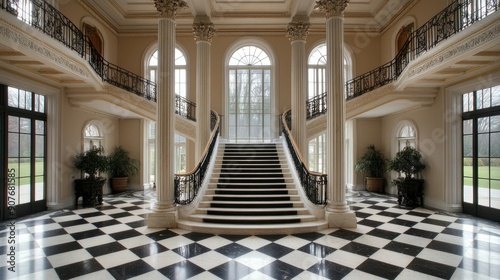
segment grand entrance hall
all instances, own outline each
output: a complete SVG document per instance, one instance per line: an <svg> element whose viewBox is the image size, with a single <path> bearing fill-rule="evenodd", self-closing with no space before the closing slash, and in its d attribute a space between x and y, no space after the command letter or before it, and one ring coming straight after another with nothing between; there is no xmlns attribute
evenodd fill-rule
<svg viewBox="0 0 500 280"><path fill-rule="evenodd" d="M151 204L151 190L145 196L142 191L106 197L102 206L82 209L66 209L16 221L14 234L10 231L9 225L3 224L0 233L2 263L0 275L2 279L499 279L500 271L498 264L500 257L500 224L464 215L458 215L421 208L410 210L399 208L394 197L373 194L365 192L353 192L348 194L349 207L356 212L358 224L357 229L327 229L316 232L288 235L232 235L231 231L220 235L197 233L179 229L152 229L146 227L145 218ZM15 273L9 272L9 246L7 242L12 234L16 237Z"/></svg>

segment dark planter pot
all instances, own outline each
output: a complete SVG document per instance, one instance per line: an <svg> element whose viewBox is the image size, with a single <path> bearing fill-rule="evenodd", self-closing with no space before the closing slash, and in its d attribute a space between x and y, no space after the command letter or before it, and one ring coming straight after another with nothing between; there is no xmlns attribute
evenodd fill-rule
<svg viewBox="0 0 500 280"><path fill-rule="evenodd" d="M371 192L375 192L382 193L384 190L384 178L366 177L365 178L365 187L367 191Z"/></svg>
<svg viewBox="0 0 500 280"><path fill-rule="evenodd" d="M82 196L82 207L92 207L96 205L101 205L103 200L103 186L105 182L105 178L97 178L95 179L77 179L73 182L75 182L75 207L78 207L78 198Z"/></svg>
<svg viewBox="0 0 500 280"><path fill-rule="evenodd" d="M398 197L398 204L406 208L412 208L419 207L423 206L423 187L424 179L406 179L400 178L400 179L393 180L397 187Z"/></svg>
<svg viewBox="0 0 500 280"><path fill-rule="evenodd" d="M128 185L128 177L115 177L111 179L111 188L114 193L122 192L126 190Z"/></svg>

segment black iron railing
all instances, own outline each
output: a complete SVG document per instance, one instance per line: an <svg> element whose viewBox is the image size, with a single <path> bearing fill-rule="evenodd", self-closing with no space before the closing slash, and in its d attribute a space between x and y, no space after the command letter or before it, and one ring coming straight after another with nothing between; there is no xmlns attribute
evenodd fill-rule
<svg viewBox="0 0 500 280"><path fill-rule="evenodd" d="M307 120L315 118L320 115L326 114L327 109L327 105L326 100L327 102L327 96L326 92L322 94L314 97L308 100L307 100L306 104L307 116L306 115Z"/></svg>
<svg viewBox="0 0 500 280"><path fill-rule="evenodd" d="M176 112L177 114L187 119L194 121L196 121L196 105L194 102L190 101L183 97L179 95L176 95L176 106L175 104Z"/></svg>
<svg viewBox="0 0 500 280"><path fill-rule="evenodd" d="M346 90L347 100L352 99L396 80L410 62L417 58L427 51L435 47L442 41L470 26L480 20L499 10L499 0L487 0L483 1L473 0L456 0L422 26L413 32L411 34L402 48L393 60L369 72L355 78L346 83Z"/></svg>
<svg viewBox="0 0 500 280"><path fill-rule="evenodd" d="M327 176L326 174L311 172L306 166L298 148L297 147L290 133L291 119L291 112L290 110L281 115L281 129L289 151L302 186L309 200L314 203L320 205L325 205L327 202Z"/></svg>
<svg viewBox="0 0 500 280"><path fill-rule="evenodd" d="M192 202L196 197L201 187L211 159L215 152L215 146L219 136L220 128L220 118L213 110L211 113L211 124L212 134L210 139L200 160L195 168L191 172L184 174L175 174L174 183L174 188L175 202L180 205L186 205Z"/></svg>

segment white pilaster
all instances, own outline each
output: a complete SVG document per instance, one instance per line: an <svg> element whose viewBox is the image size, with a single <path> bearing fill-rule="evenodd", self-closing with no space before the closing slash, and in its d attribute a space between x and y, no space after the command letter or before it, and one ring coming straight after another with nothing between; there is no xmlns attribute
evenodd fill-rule
<svg viewBox="0 0 500 280"><path fill-rule="evenodd" d="M343 13L349 1L347 0L322 0L317 2L317 7L326 12L326 28L327 64L326 75L328 108L327 113L327 163L328 185L328 203L326 211L326 216L330 227L356 227L356 217L353 211L351 211L346 202L345 196L346 188L344 175L345 161L344 145L345 107L344 85L343 38L344 34L343 25Z"/></svg>
<svg viewBox="0 0 500 280"><path fill-rule="evenodd" d="M152 208L152 212L148 214L147 223L148 227L163 227L172 228L176 227L177 211L174 198L174 170L175 144L174 140L175 130L175 45L176 41L175 24L175 17L177 10L188 6L183 0L155 0L155 5L160 13L158 28L158 65L157 96L157 111L156 134L157 144L156 151L157 155L156 178L156 198Z"/></svg>

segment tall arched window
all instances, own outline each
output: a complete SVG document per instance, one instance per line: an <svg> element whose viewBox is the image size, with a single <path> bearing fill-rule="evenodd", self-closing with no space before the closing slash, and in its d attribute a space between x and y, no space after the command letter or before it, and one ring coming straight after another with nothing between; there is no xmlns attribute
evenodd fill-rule
<svg viewBox="0 0 500 280"><path fill-rule="evenodd" d="M325 149L326 151L326 134L322 134L312 139L308 143L308 155L309 153L308 162L308 168L313 171L322 173L326 172L325 164L326 158Z"/></svg>
<svg viewBox="0 0 500 280"><path fill-rule="evenodd" d="M314 97L322 94L326 92L326 71L327 55L327 51L326 44L322 44L314 48L309 57L308 62L308 98L310 99Z"/></svg>
<svg viewBox="0 0 500 280"><path fill-rule="evenodd" d="M101 129L100 130L99 125L94 122L90 122L85 126L83 134L83 141L84 145L83 147L84 151L88 151L92 148L99 148L103 146L103 133Z"/></svg>
<svg viewBox="0 0 500 280"><path fill-rule="evenodd" d="M233 52L228 63L228 135L228 139L236 142L240 141L247 142L262 142L271 140L271 70L271 60L269 56L262 48L252 45L248 45L240 48Z"/></svg>
<svg viewBox="0 0 500 280"><path fill-rule="evenodd" d="M180 49L176 48L175 51L175 93L183 97L187 97L187 62L184 54ZM158 51L155 51L149 59L148 65L148 69L147 73L149 77L148 77L151 81L156 82L157 80L158 55Z"/></svg>
<svg viewBox="0 0 500 280"><path fill-rule="evenodd" d="M185 98L187 97L187 61L185 55L179 48L175 48L175 92L176 94ZM176 173L185 172L186 170L186 148L187 150L186 138L176 134L175 137L175 157L174 161ZM148 149L149 179L151 183L155 181L156 170L155 168L156 164L155 149L156 145L155 132L155 123L151 123L148 136L149 142ZM154 51L147 61L147 68L146 75L148 79L154 82L157 82L158 58L158 51Z"/></svg>

